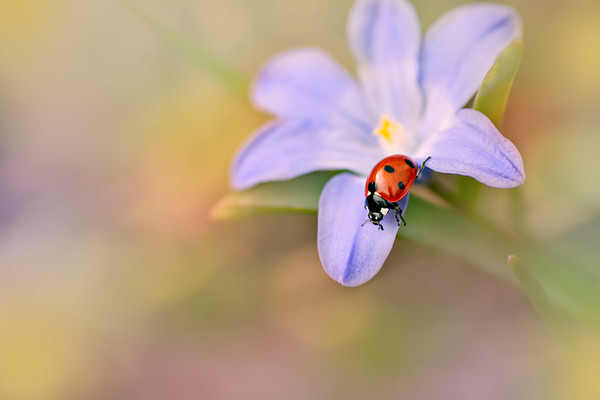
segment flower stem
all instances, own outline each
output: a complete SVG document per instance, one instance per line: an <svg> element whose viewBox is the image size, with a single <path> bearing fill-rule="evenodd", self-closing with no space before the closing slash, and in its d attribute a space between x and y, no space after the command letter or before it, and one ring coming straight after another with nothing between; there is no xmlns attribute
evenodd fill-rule
<svg viewBox="0 0 600 400"><path fill-rule="evenodd" d="M142 20L148 24L152 29L189 61L209 74L220 82L238 96L245 97L247 88L247 79L208 50L189 38L164 25L131 0L118 0L125 6Z"/></svg>
<svg viewBox="0 0 600 400"><path fill-rule="evenodd" d="M555 338L565 347L572 348L574 343L573 333L562 312L556 308L549 298L545 290L529 268L514 255L510 255L507 261L513 272L518 280L520 285L541 318Z"/></svg>

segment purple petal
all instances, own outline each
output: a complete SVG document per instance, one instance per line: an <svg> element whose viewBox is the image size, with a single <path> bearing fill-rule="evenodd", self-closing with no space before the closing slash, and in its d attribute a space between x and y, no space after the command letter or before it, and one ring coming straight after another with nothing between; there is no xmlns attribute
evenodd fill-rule
<svg viewBox="0 0 600 400"><path fill-rule="evenodd" d="M335 126L364 133L370 133L377 123L377 118L368 113L359 87L350 74L346 71L324 51L316 48L300 48L283 52L269 60L263 68L254 84L252 96L256 106L281 118L309 119L323 122Z"/></svg>
<svg viewBox="0 0 600 400"><path fill-rule="evenodd" d="M486 74L492 66L497 55L512 41L521 35L521 21L515 10L507 6L484 3L478 4L474 3L455 8L438 19L426 33L421 58L421 84L425 93L426 101L425 121L429 132L440 126L428 120L441 120L454 114L458 109L462 108L475 93Z"/></svg>
<svg viewBox="0 0 600 400"><path fill-rule="evenodd" d="M514 145L499 132L489 119L480 112L470 109L462 109L456 116L454 124L451 128L438 132L430 136L415 155L415 159L420 160L431 155L431 159L427 163L427 167L439 172L457 174L470 176L489 186L500 188L511 188L521 185L525 179L523 161L520 154Z"/></svg>
<svg viewBox="0 0 600 400"><path fill-rule="evenodd" d="M392 248L398 228L392 210L382 220L383 232L370 222L361 227L367 218L367 212L364 207L364 193L365 179L348 173L342 173L334 177L325 185L319 201L318 228L318 248L320 258L326 272L335 280L345 286L358 286L370 280L381 268ZM399 202L399 206L405 211L408 200L408 195Z"/></svg>
<svg viewBox="0 0 600 400"><path fill-rule="evenodd" d="M376 113L385 113L411 128L416 122L422 107L422 96L418 81L418 63L421 35L419 20L412 5L405 0L359 0L354 7L349 18L348 33L351 49L359 62L358 71L371 106Z"/></svg>
<svg viewBox="0 0 600 400"><path fill-rule="evenodd" d="M348 170L367 175L373 167L383 156L377 146L367 143L343 130L324 126L312 121L285 120L272 122L259 129L239 151L232 165L231 180L234 189L243 189L262 182L277 180L287 180L303 174L319 170Z"/></svg>

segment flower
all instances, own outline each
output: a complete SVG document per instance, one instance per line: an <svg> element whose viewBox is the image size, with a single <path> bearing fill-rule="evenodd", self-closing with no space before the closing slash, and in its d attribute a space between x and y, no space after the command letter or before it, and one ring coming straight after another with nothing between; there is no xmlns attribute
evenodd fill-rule
<svg viewBox="0 0 600 400"><path fill-rule="evenodd" d="M487 117L475 110L462 108L475 93L498 53L521 34L520 18L512 8L491 3L474 3L455 8L436 21L426 33L422 41L419 21L412 5L405 0L358 0L351 12L348 25L349 44L358 62L358 80L351 76L324 51L316 48L301 48L285 51L268 61L257 78L252 91L252 99L257 107L276 116L275 120L258 130L240 150L232 166L232 187L242 190L262 182L288 179L317 170L346 170L331 179L325 186L319 200L318 229L318 252L325 270L334 279L345 286L358 286L371 279L380 269L392 248L398 228L392 212L382 220L383 231L373 224L361 225L367 216L363 207L365 179L378 161L391 154L403 154L412 157L419 164L428 157L427 167L436 171L470 176L487 185L500 188L511 188L522 184L525 179L522 158L514 145L499 132ZM408 195L398 202L403 211L407 209Z"/></svg>

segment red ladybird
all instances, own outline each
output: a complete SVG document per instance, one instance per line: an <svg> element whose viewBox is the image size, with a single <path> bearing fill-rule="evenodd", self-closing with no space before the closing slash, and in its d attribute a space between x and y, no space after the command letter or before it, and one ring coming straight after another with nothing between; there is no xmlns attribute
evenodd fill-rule
<svg viewBox="0 0 600 400"><path fill-rule="evenodd" d="M402 211L398 205L397 202L406 196L414 182L422 171L429 158L424 161L420 168L417 168L416 164L410 157L403 155L391 155L377 163L368 177L366 183L365 192L366 198L365 203L365 207L369 212L368 219L365 223L371 222L383 230L383 227L380 222L390 209L394 210L396 219L400 226L400 219L406 225L402 215Z"/></svg>

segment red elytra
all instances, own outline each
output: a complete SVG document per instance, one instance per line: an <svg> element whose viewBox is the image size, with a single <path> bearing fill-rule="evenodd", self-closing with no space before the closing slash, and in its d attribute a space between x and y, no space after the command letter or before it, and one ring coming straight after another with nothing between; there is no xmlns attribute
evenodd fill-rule
<svg viewBox="0 0 600 400"><path fill-rule="evenodd" d="M407 156L403 155L392 155L385 158L376 164L367 179L365 189L365 196L369 196L370 191L369 188L374 181L377 194L384 199L392 203L396 202L403 198L407 194L417 177L419 171L414 160Z"/></svg>

